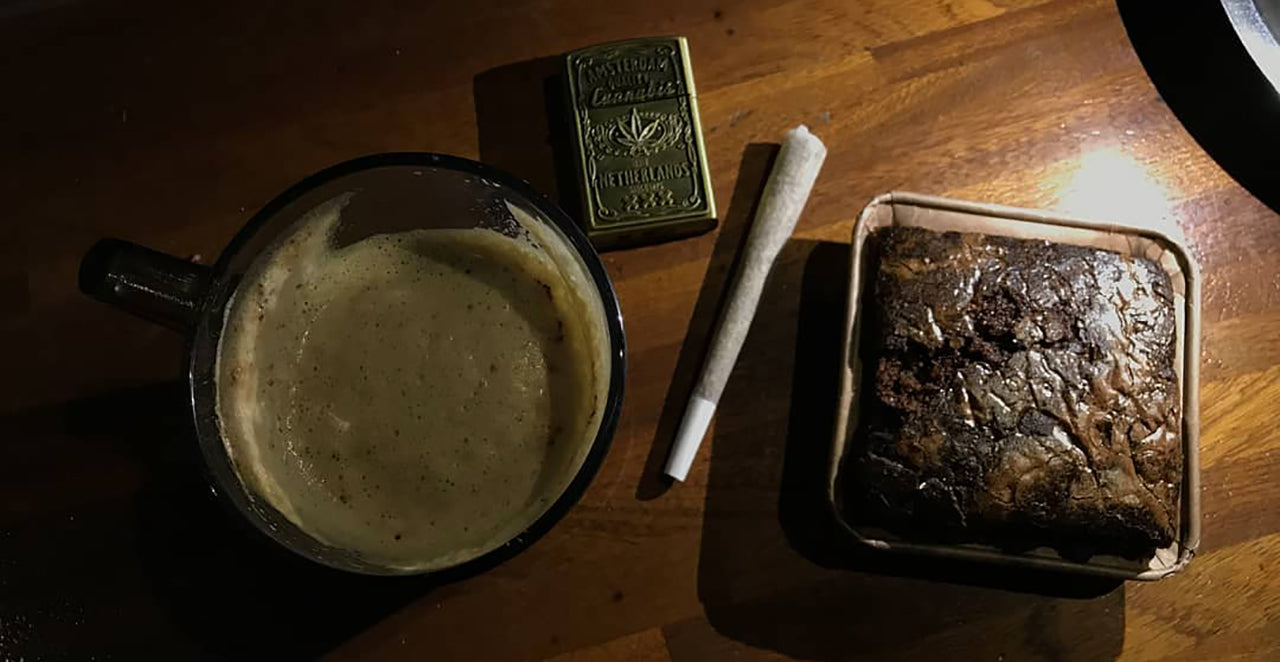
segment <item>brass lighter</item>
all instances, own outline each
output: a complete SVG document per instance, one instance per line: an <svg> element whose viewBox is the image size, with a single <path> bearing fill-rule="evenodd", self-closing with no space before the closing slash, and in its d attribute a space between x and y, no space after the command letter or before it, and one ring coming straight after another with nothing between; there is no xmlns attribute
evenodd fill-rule
<svg viewBox="0 0 1280 662"><path fill-rule="evenodd" d="M566 56L568 90L573 116L584 229L598 248L606 248L654 242L706 232L716 225L716 212L705 153L687 42L683 37L655 37L608 43L573 52Z"/></svg>

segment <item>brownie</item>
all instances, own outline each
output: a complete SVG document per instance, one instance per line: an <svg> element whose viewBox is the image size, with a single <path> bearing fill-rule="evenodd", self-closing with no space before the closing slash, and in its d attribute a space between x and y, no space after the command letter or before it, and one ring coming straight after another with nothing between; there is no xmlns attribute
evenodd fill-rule
<svg viewBox="0 0 1280 662"><path fill-rule="evenodd" d="M1175 540L1182 470L1179 387L1175 370L1175 317L1170 277L1150 260L1085 247L985 235L896 227L879 230L871 237L876 272L861 344L865 381L858 433L852 438L842 474L845 508L858 522L877 525L911 539L994 544L1011 550L1050 545L1069 558L1105 553L1141 558Z"/></svg>

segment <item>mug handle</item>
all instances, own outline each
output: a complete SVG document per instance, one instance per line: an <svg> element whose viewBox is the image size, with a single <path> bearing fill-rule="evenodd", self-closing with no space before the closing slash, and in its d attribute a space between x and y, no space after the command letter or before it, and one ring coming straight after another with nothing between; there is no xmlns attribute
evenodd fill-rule
<svg viewBox="0 0 1280 662"><path fill-rule="evenodd" d="M193 328L199 319L204 299L212 282L211 267L196 264L135 244L117 239L102 239L91 248L82 260L79 273L79 287L82 292L98 300L121 308L142 318L184 331Z"/></svg>

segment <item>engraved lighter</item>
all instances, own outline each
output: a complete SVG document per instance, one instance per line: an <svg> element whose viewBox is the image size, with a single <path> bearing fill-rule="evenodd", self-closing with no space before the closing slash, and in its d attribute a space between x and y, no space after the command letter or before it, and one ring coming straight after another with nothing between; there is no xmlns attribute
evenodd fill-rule
<svg viewBox="0 0 1280 662"><path fill-rule="evenodd" d="M572 108L582 209L582 226L597 247L607 248L656 242L708 231L716 225L715 204L708 171L687 42L683 37L654 37L607 43L567 54L567 88Z"/></svg>

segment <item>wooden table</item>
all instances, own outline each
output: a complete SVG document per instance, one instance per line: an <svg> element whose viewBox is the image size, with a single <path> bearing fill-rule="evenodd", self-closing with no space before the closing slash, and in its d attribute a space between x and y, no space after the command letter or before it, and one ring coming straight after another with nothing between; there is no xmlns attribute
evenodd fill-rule
<svg viewBox="0 0 1280 662"><path fill-rule="evenodd" d="M210 2L0 2L0 369L0 660L272 658L661 660L780 659L1275 659L1280 656L1280 440L1280 219L1209 160L1161 100L1130 45L1116 6L1102 0L761 0L290 3L234 0ZM717 233L604 256L625 312L630 348L626 402L611 453L580 506L529 551L481 576L448 585L339 576L256 545L208 497L192 454L179 381L182 338L88 300L75 290L78 259L96 238L115 235L209 262L254 210L302 176L358 154L427 149L491 161L554 191L541 82L558 53L606 40L672 32L690 38L714 186L724 212ZM856 213L874 195L892 188L1180 227L1204 269L1202 430L1204 543L1187 572L1153 585L1047 581L964 567L879 563L834 546L813 503L830 429L848 238ZM656 477L745 224L781 132L803 121L827 142L831 153L799 228L771 279L756 326L688 483L665 490Z"/></svg>

